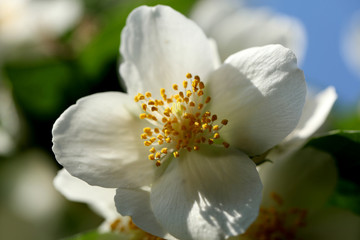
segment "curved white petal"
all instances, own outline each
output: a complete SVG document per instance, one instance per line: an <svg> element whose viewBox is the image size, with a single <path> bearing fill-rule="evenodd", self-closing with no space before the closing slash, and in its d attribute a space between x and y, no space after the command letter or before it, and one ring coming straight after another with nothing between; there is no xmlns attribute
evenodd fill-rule
<svg viewBox="0 0 360 240"><path fill-rule="evenodd" d="M294 207L307 209L311 211L318 209L324 205L334 191L337 179L337 171L334 159L327 153L311 148L305 148L294 153L285 159L279 161L275 160L271 163L265 163L259 167L259 172L264 185L263 196L263 201L262 205L267 206L272 206L277 203L271 197L272 193L275 193L283 199L283 205L290 207Z"/></svg>
<svg viewBox="0 0 360 240"><path fill-rule="evenodd" d="M315 214L316 215L311 216L306 223L306 228L299 228L299 233L297 234L300 239L313 240L325 239L328 240L356 240L360 239L360 216L356 215L353 213L342 209L332 208L325 208Z"/></svg>
<svg viewBox="0 0 360 240"><path fill-rule="evenodd" d="M156 98L160 96L160 88L170 89L173 83L181 84L188 72L198 75L203 78L211 71L215 68L214 63L214 59L212 47L201 29L194 23L169 7L159 5L155 7L149 7L143 6L136 9L129 15L126 25L122 32L121 39L121 46L120 51L125 62L121 65L120 70L122 76L126 84L128 93L135 96L139 92L151 91Z"/></svg>
<svg viewBox="0 0 360 240"><path fill-rule="evenodd" d="M213 38L217 41L221 58L224 59L230 55L241 50L257 46L263 46L269 44L280 44L291 49L295 52L300 63L304 57L306 46L306 32L302 23L298 20L292 17L287 16L283 14L276 13L267 8L249 8L239 4L236 1L226 0L220 1L202 1L194 12L192 16L199 24L209 36Z"/></svg>
<svg viewBox="0 0 360 240"><path fill-rule="evenodd" d="M216 114L221 118L225 118L229 120L228 125L222 129L220 133L222 137L232 145L251 155L261 154L281 141L294 129L300 118L305 99L306 89L303 72L296 65L296 59L294 55L290 50L278 45L269 45L264 47L247 49L231 56L226 60L225 64L211 75L207 84L208 92L212 99L210 108L212 113Z"/></svg>
<svg viewBox="0 0 360 240"><path fill-rule="evenodd" d="M129 189L119 188L116 192L115 201L118 212L125 216L130 216L135 224L140 228L147 232L159 237L163 237L166 236L166 232L158 222L155 217L151 209L150 202L150 192L140 189Z"/></svg>
<svg viewBox="0 0 360 240"><path fill-rule="evenodd" d="M83 181L78 178L71 176L65 169L61 169L57 174L54 180L54 185L56 189L68 199L72 201L80 202L88 204L95 212L106 219L114 219L120 215L116 211L114 199L116 189L112 188L104 188L96 186L92 186Z"/></svg>
<svg viewBox="0 0 360 240"><path fill-rule="evenodd" d="M315 96L308 96L305 103L302 114L298 124L294 130L284 139L283 143L291 144L292 142L297 141L305 140L315 133L321 126L325 121L329 114L336 99L337 99L337 95L334 87L329 87Z"/></svg>
<svg viewBox="0 0 360 240"><path fill-rule="evenodd" d="M147 160L147 151L139 137L146 122L139 119L136 113L137 107L132 99L125 94L121 93L107 92L92 95L81 99L74 105L68 108L59 118L55 123L53 129L53 151L57 160L70 174L83 180L92 185L96 185L104 187L139 186L145 185L152 181L153 170L156 168L154 164Z"/></svg>
<svg viewBox="0 0 360 240"><path fill-rule="evenodd" d="M248 227L257 216L261 197L262 186L254 163L243 153L233 149L225 149L221 147L209 147L202 146L200 151L189 152L181 152L182 156L178 159L173 159L162 176L153 184L150 197L152 209L159 223L172 235L181 239L220 239L240 234Z"/></svg>

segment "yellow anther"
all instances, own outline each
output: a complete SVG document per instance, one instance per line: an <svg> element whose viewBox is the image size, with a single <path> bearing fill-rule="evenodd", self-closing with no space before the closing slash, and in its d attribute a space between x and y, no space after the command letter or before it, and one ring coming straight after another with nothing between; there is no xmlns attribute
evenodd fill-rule
<svg viewBox="0 0 360 240"><path fill-rule="evenodd" d="M135 96L134 99L135 102L139 102L139 97L137 96Z"/></svg>
<svg viewBox="0 0 360 240"><path fill-rule="evenodd" d="M197 118L202 114L200 112L196 112L195 115L196 119Z"/></svg>
<svg viewBox="0 0 360 240"><path fill-rule="evenodd" d="M196 151L199 150L199 146L197 145L196 145L192 148Z"/></svg>
<svg viewBox="0 0 360 240"><path fill-rule="evenodd" d="M153 95L149 92L146 92L145 95L148 99L149 98Z"/></svg>
<svg viewBox="0 0 360 240"><path fill-rule="evenodd" d="M141 139L147 139L147 135L148 134L145 133L141 134Z"/></svg>
<svg viewBox="0 0 360 240"><path fill-rule="evenodd" d="M210 145L214 143L214 140L210 138L209 140L208 138L208 144L210 144Z"/></svg>
<svg viewBox="0 0 360 240"><path fill-rule="evenodd" d="M200 103L198 106L198 108L200 111L203 107L203 104Z"/></svg>
<svg viewBox="0 0 360 240"><path fill-rule="evenodd" d="M218 139L220 136L220 134L219 133L215 133L213 137L214 139Z"/></svg>
<svg viewBox="0 0 360 240"><path fill-rule="evenodd" d="M165 95L165 88L161 88L160 91L161 96Z"/></svg>
<svg viewBox="0 0 360 240"><path fill-rule="evenodd" d="M147 115L144 113L143 113L139 115L140 120L141 119L145 119Z"/></svg>
<svg viewBox="0 0 360 240"><path fill-rule="evenodd" d="M154 116L153 115L151 119L155 121L157 121L157 118Z"/></svg>
<svg viewBox="0 0 360 240"><path fill-rule="evenodd" d="M188 83L185 79L183 82L183 86L186 90Z"/></svg>
<svg viewBox="0 0 360 240"><path fill-rule="evenodd" d="M181 90L179 93L179 96L182 98L184 98L184 94Z"/></svg>
<svg viewBox="0 0 360 240"><path fill-rule="evenodd" d="M160 132L158 128L154 128L154 132L157 134Z"/></svg>
<svg viewBox="0 0 360 240"><path fill-rule="evenodd" d="M195 80L200 81L200 78L197 74L194 78Z"/></svg>
<svg viewBox="0 0 360 240"><path fill-rule="evenodd" d="M151 153L155 153L156 151L154 147L153 147L149 150Z"/></svg>
<svg viewBox="0 0 360 240"><path fill-rule="evenodd" d="M173 84L172 87L174 90L178 90L178 85L177 84Z"/></svg>
<svg viewBox="0 0 360 240"><path fill-rule="evenodd" d="M157 137L157 138L161 140L165 137L164 136L159 134Z"/></svg>
<svg viewBox="0 0 360 240"><path fill-rule="evenodd" d="M186 96L189 97L192 95L192 92L189 90L186 91Z"/></svg>
<svg viewBox="0 0 360 240"><path fill-rule="evenodd" d="M174 157L177 158L179 157L179 152L175 151L176 152L173 152Z"/></svg>
<svg viewBox="0 0 360 240"><path fill-rule="evenodd" d="M165 117L163 117L162 120L163 123L165 123L169 120Z"/></svg>
<svg viewBox="0 0 360 240"><path fill-rule="evenodd" d="M213 128L214 132L215 131L219 130L219 126L218 125L214 125Z"/></svg>
<svg viewBox="0 0 360 240"><path fill-rule="evenodd" d="M187 73L186 76L186 78L190 79L191 77L192 79L192 74L191 73Z"/></svg>
<svg viewBox="0 0 360 240"><path fill-rule="evenodd" d="M144 144L145 146L149 146L153 143L150 141L145 141Z"/></svg>
<svg viewBox="0 0 360 240"><path fill-rule="evenodd" d="M229 148L230 144L226 142L221 143L223 144L225 148Z"/></svg>
<svg viewBox="0 0 360 240"><path fill-rule="evenodd" d="M209 103L211 101L211 97L209 96L208 96L205 101L205 103Z"/></svg>
<svg viewBox="0 0 360 240"><path fill-rule="evenodd" d="M165 142L161 139L159 140L158 141L159 146L160 145L164 143Z"/></svg>
<svg viewBox="0 0 360 240"><path fill-rule="evenodd" d="M171 138L169 137L164 140L168 143L172 142L171 141Z"/></svg>
<svg viewBox="0 0 360 240"><path fill-rule="evenodd" d="M157 160L156 162L156 166L159 167L161 164L160 160Z"/></svg>
<svg viewBox="0 0 360 240"><path fill-rule="evenodd" d="M199 127L200 125L200 123L198 122L194 122L194 126Z"/></svg>
<svg viewBox="0 0 360 240"><path fill-rule="evenodd" d="M204 89L205 87L204 83L203 82L199 82L199 87L200 89Z"/></svg>
<svg viewBox="0 0 360 240"><path fill-rule="evenodd" d="M151 128L150 127L146 127L143 129L143 133L144 131L146 133L151 132Z"/></svg>
<svg viewBox="0 0 360 240"><path fill-rule="evenodd" d="M217 119L217 115L214 114L211 119L212 121L216 121Z"/></svg>
<svg viewBox="0 0 360 240"><path fill-rule="evenodd" d="M208 117L211 116L211 112L207 111L203 114L204 117Z"/></svg>
<svg viewBox="0 0 360 240"><path fill-rule="evenodd" d="M199 95L197 96L201 96L205 93L201 90L199 90L197 94Z"/></svg>
<svg viewBox="0 0 360 240"><path fill-rule="evenodd" d="M206 123L202 125L202 127L205 131L208 127L208 124Z"/></svg>
<svg viewBox="0 0 360 240"><path fill-rule="evenodd" d="M149 100L148 103L148 105L155 105L155 101L151 100Z"/></svg>
<svg viewBox="0 0 360 240"><path fill-rule="evenodd" d="M226 119L224 119L220 122L224 125L227 125L228 124L228 120Z"/></svg>
<svg viewBox="0 0 360 240"><path fill-rule="evenodd" d="M159 159L161 155L161 153L160 152L156 152L155 157L157 159Z"/></svg>
<svg viewBox="0 0 360 240"><path fill-rule="evenodd" d="M166 154L167 154L167 148L162 148L161 151L161 153Z"/></svg>
<svg viewBox="0 0 360 240"><path fill-rule="evenodd" d="M156 137L152 137L151 139L150 137L150 140L152 143L156 141Z"/></svg>
<svg viewBox="0 0 360 240"><path fill-rule="evenodd" d="M142 103L141 106L144 111L146 111L147 107L146 103Z"/></svg>
<svg viewBox="0 0 360 240"><path fill-rule="evenodd" d="M154 160L155 159L155 155L153 154L149 154L148 157L149 160Z"/></svg>
<svg viewBox="0 0 360 240"><path fill-rule="evenodd" d="M152 108L151 106L151 111L158 111L158 108L153 106Z"/></svg>
<svg viewBox="0 0 360 240"><path fill-rule="evenodd" d="M194 107L195 105L196 104L192 101L189 103L190 107Z"/></svg>
<svg viewBox="0 0 360 240"><path fill-rule="evenodd" d="M189 98L187 97L185 97L184 100L188 105L189 102Z"/></svg>

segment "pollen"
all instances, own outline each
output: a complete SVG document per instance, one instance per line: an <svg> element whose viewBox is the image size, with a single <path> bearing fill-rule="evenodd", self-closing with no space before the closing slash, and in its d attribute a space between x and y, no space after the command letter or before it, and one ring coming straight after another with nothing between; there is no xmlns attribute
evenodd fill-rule
<svg viewBox="0 0 360 240"><path fill-rule="evenodd" d="M183 80L179 79L179 84L172 84L171 89L160 88L160 93L161 99L155 99L152 93L148 92L143 94L139 93L134 97L134 101L139 103L143 112L139 114L139 118L148 122L150 127L145 127L139 138L144 139L144 146L149 148L148 160L156 160L155 165L159 167L162 163L168 159L181 157L184 151L190 152L199 150L202 144L219 145L229 149L230 145L221 138L220 132L223 127L229 123L227 119L218 120L218 116L211 113L206 105L212 100L205 90L206 84L202 81L198 75L194 76L188 72Z"/></svg>
<svg viewBox="0 0 360 240"><path fill-rule="evenodd" d="M277 239L296 240L300 240L297 236L297 232L302 228L306 226L308 211L304 209L292 207L286 208L283 205L284 201L281 196L276 193L272 192L270 195L270 199L273 200L273 205L269 207L261 207L258 217L255 222L251 225L241 237L248 239L253 239L270 240Z"/></svg>

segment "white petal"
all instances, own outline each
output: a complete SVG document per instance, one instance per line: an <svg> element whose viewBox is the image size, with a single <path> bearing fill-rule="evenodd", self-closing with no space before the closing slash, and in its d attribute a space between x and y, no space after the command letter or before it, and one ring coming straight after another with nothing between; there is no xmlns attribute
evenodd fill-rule
<svg viewBox="0 0 360 240"><path fill-rule="evenodd" d="M136 113L137 107L134 101L125 94L119 93L109 92L105 93L95 94L81 99L74 105L67 109L59 118L54 125L53 130L53 151L58 162L65 167L70 174L83 180L92 185L113 188L123 186L140 186L145 185L152 181L152 176L155 165L147 160L147 151L139 137L146 122L139 119Z"/></svg>
<svg viewBox="0 0 360 240"><path fill-rule="evenodd" d="M220 1L200 1L199 5L192 16L196 22L198 22L208 36L214 38L218 44L221 57L223 59L234 53L247 48L258 46L263 46L269 44L280 44L293 50L299 59L303 59L306 47L306 32L302 23L295 18L274 12L270 9L266 8L249 8L245 6L241 6L238 2L229 0L224 0Z"/></svg>
<svg viewBox="0 0 360 240"><path fill-rule="evenodd" d="M305 228L300 228L298 235L299 239L314 240L324 239L329 240L356 240L360 239L360 216L356 215L353 213L345 210L333 208L325 208L309 218Z"/></svg>
<svg viewBox="0 0 360 240"><path fill-rule="evenodd" d="M301 115L301 111L305 101L306 89L303 72L296 65L296 59L294 55L290 50L278 45L267 45L269 46L248 49L240 52L229 57L223 66L212 74L207 85L209 93L213 100L211 102L211 112L217 114L219 118L225 118L229 120L229 124L221 130L221 136L233 146L237 147L247 153L252 155L261 154L278 143L292 131L297 124Z"/></svg>
<svg viewBox="0 0 360 240"><path fill-rule="evenodd" d="M294 141L302 139L307 139L317 131L322 125L325 121L328 116L337 97L334 87L329 87L318 94L314 97L310 96L306 100L302 114L298 124L294 131L286 137L284 141Z"/></svg>
<svg viewBox="0 0 360 240"><path fill-rule="evenodd" d="M61 169L57 174L54 180L54 184L55 188L65 196L68 200L89 204L91 208L101 216L107 219L113 219L119 216L116 210L115 205L114 198L116 189L110 188L104 188L96 186L92 186L83 181L78 178L71 176L65 169Z"/></svg>
<svg viewBox="0 0 360 240"><path fill-rule="evenodd" d="M150 196L149 192L141 189L127 189L119 188L116 192L115 201L118 212L125 216L130 216L135 224L140 228L147 232L159 237L164 237L166 234L165 230L163 229L156 219L151 209L150 204Z"/></svg>
<svg viewBox="0 0 360 240"><path fill-rule="evenodd" d="M125 27L122 32L121 39L121 54L125 61L121 66L120 71L127 87L127 90L130 95L135 95L139 92L151 91L155 97L160 96L160 88L170 89L173 83L181 84L188 72L199 75L204 78L208 73L214 69L214 58L212 48L208 40L200 28L194 23L169 7L163 6L149 7L143 6L134 10L129 16Z"/></svg>
<svg viewBox="0 0 360 240"><path fill-rule="evenodd" d="M308 209L312 211L318 209L324 205L334 191L337 179L337 172L334 160L329 154L312 148L306 148L297 152L285 159L280 160L274 159L273 163L266 163L260 166L259 172L264 185L263 196L263 206L270 206L276 204L271 197L272 192L278 194L283 200L283 205L290 207L295 207Z"/></svg>
<svg viewBox="0 0 360 240"><path fill-rule="evenodd" d="M155 216L163 227L171 234L176 237L182 239L219 239L240 234L248 227L257 216L261 197L262 186L254 163L243 153L233 149L227 149L215 147L210 148L202 146L200 151L189 152L181 152L182 156L178 159L173 159L164 173L153 185L151 192L151 205L154 212Z"/></svg>

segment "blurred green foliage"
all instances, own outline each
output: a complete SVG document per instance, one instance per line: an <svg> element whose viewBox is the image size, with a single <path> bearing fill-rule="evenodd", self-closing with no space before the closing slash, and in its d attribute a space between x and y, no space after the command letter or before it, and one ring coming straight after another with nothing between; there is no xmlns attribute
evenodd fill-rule
<svg viewBox="0 0 360 240"><path fill-rule="evenodd" d="M359 173L360 169L360 131L335 130L323 136L313 138L307 143L305 147L310 146L329 153L334 157L337 167L339 175L339 178L335 193L333 195L330 201L332 205L348 209L360 215L360 177Z"/></svg>

